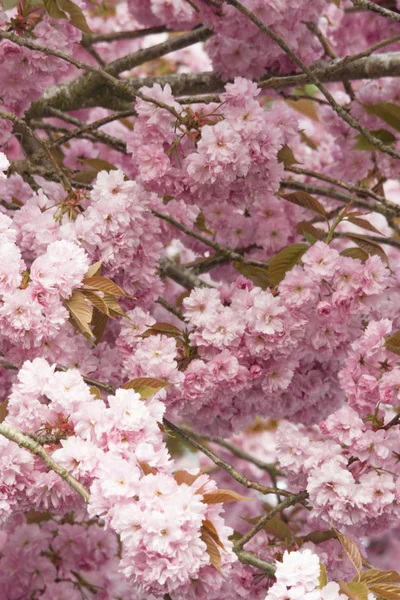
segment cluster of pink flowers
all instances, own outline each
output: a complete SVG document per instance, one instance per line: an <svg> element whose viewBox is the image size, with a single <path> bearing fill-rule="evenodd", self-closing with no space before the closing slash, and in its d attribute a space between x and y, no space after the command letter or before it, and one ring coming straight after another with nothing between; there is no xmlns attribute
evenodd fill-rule
<svg viewBox="0 0 400 600"><path fill-rule="evenodd" d="M0 271L0 310L1 336L4 344L10 351L10 345L17 346L19 350L35 348L55 337L68 318L68 310L63 306L62 299L68 299L75 288L79 287L89 266L89 260L86 252L72 241L62 240L50 243L45 252L37 257L31 264L30 273L26 272L26 282L23 282L23 276L26 266L22 258L20 248L16 244L17 232L11 219L0 213L1 240L0 249L2 260Z"/></svg>
<svg viewBox="0 0 400 600"><path fill-rule="evenodd" d="M389 341L400 327L398 257L398 165L390 154L371 150L362 134L342 119L344 111L399 152L399 82L395 77L326 84L343 111L338 115L315 86L307 85L287 53L231 3L221 0L79 0L68 19L51 17L71 2L23 2L0 13L0 109L16 115L0 122L0 194L0 428L0 567L0 600L78 600L92 596L98 600L199 600L346 600L342 580L350 581L354 570L331 526L352 536L374 566L398 569L400 502L400 395L399 334ZM319 73L317 60L358 52L398 33L396 22L361 10L348 1L242 0L241 4L282 38L299 58ZM184 442L186 433L175 439L161 424L166 417L182 428L191 426L204 443L239 471L235 479ZM110 77L91 89L98 76L48 53L29 49L34 42L96 66L102 66L141 95L115 94ZM41 443L48 456L89 492L86 506L78 493L37 455L12 441L9 428ZM284 508L241 548L234 542L281 499L303 489L304 502ZM279 278L269 260L282 249L305 238L301 257L283 264ZM185 47L186 31L202 25L213 31L200 51ZM238 502L224 515L222 497L242 493L241 476L258 483L245 493L253 502ZM371 237L357 240L365 251L342 252L351 242L342 235L358 225ZM84 283L95 262L103 284L117 290L118 297ZM90 124L109 116L107 125L89 127L66 143L62 136L81 124ZM256 560L276 564L276 577L257 577ZM47 143L53 160L46 159L20 118ZM287 201L286 192L326 188L318 202L301 192ZM81 298L82 335L70 307L71 298ZM379 231L388 236L388 265L375 243ZM298 89L274 85L280 73L299 83ZM153 52L162 60L145 62L147 46L166 41ZM93 32L85 37L69 18L88 24ZM348 206L338 227L336 217L351 197L357 212ZM144 399L136 390L142 385L158 392ZM396 40L375 50L384 53L400 48ZM183 31L179 54L167 52ZM194 101L183 98L191 87L201 90ZM365 224L362 211L377 210ZM264 496L262 485L275 488ZM225 443L212 436L232 437Z"/></svg>
<svg viewBox="0 0 400 600"><path fill-rule="evenodd" d="M0 74L0 87L2 91L2 110L6 110L21 116L34 100L39 99L47 87L62 80L74 71L73 67L61 59L25 48L7 40L0 40L0 62L2 66ZM39 44L68 53L72 53L72 49L80 42L82 35L80 31L68 23L57 20L44 15L33 28L35 39ZM12 123L0 118L0 144L4 144L11 136Z"/></svg>
<svg viewBox="0 0 400 600"><path fill-rule="evenodd" d="M219 0L211 4L205 0L196 0L193 6L184 0L146 0L139 5L133 1L129 2L129 9L138 20L148 26L164 24L173 29L192 27L201 21L217 33L206 45L207 51L213 62L213 66L226 80L238 75L250 77L255 79L265 74L268 69L287 71L294 67L282 50L234 7ZM321 1L311 3L295 0L283 3L279 3L269 0L243 0L243 6L253 12L262 23L273 28L282 37L290 40L292 50L304 60L312 62L321 55L321 47L306 27L305 21L318 21L325 6Z"/></svg>
<svg viewBox="0 0 400 600"><path fill-rule="evenodd" d="M126 600L133 600L139 597L129 589L129 584L118 574L118 543L116 535L111 531L94 524L87 524L79 520L83 515L70 513L65 519L59 518L48 519L45 513L39 516L39 523L27 521L21 515L15 517L0 534L0 578L1 592L4 598L38 597L44 600L81 600L82 594L90 588L100 598L106 600L117 597Z"/></svg>
<svg viewBox="0 0 400 600"><path fill-rule="evenodd" d="M264 291L240 277L234 284L217 289L197 288L184 301L184 312L190 328L190 342L197 350L197 355L182 373L177 362L180 351L175 339L160 335L142 339L140 335L155 322L148 316L140 314L136 337L125 328L117 342L127 355L123 363L126 374L133 373L137 376L148 375L179 384L167 392L167 406L180 410L182 415L196 420L197 426L226 434L249 424L256 415L289 418L295 422L318 422L341 404L344 396L338 392L337 375L351 343L361 334L364 320L379 304L382 293L392 285L389 271L378 257L369 257L365 263L343 256L323 242L317 242L302 256L303 266L295 266L279 285L277 295ZM321 381L321 372L326 379Z"/></svg>
<svg viewBox="0 0 400 600"><path fill-rule="evenodd" d="M190 584L190 579L200 579L204 588L223 584L222 576L216 577L202 533L202 525L209 522L224 549L221 558L222 569L227 570L235 559L229 537L233 531L225 525L221 515L222 503L207 503L207 495L218 490L215 482L205 475L183 471L180 480L167 450L160 427L165 407L156 397L145 401L132 390L120 389L105 401L95 398L77 370L58 372L42 358L24 364L19 373L8 402L8 415L4 424L19 428L23 426L26 433L33 435L62 432L66 437L59 447L50 444L53 459L90 489L89 516L99 518L121 538L123 549L120 571L140 590L157 593L175 590L182 594ZM1 503L3 523L18 511L25 511L29 506L62 514L77 506L76 493L52 471L46 472L39 460L1 437L3 447L1 463ZM43 489L51 489L51 493L43 493Z"/></svg>
<svg viewBox="0 0 400 600"><path fill-rule="evenodd" d="M278 153L282 146L295 140L298 133L297 119L289 109L280 104L275 104L267 111L259 103L260 91L254 83L242 78L236 78L233 84L226 84L226 91L221 96L221 104L201 105L193 111L184 110L175 100L168 85L164 87L142 88L142 92L156 101L169 105L182 120L180 126L173 114L146 101L138 100L137 105L138 116L134 131L128 135L128 148L139 167L139 178L146 187L174 201L161 204L159 208L190 227L195 221L199 208L203 211L208 227L217 232L217 240L231 247L246 247L255 244L273 254L293 239L294 219L303 215L305 211L293 208L289 211L285 203L276 198L283 172L283 164L278 161ZM188 213L188 204L195 204L196 212Z"/></svg>

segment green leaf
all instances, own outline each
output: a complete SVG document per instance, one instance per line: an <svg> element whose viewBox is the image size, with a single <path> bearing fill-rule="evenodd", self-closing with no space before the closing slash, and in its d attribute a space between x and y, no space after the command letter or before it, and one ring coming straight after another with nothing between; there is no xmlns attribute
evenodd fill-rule
<svg viewBox="0 0 400 600"><path fill-rule="evenodd" d="M287 194L280 194L280 198L281 197L290 202L307 209L319 214L326 218L327 215L325 209L319 201L315 198L306 192L301 191L297 191Z"/></svg>
<svg viewBox="0 0 400 600"><path fill-rule="evenodd" d="M57 4L56 0L43 0L45 8L49 16L56 19L65 19L67 20L68 18L65 12L60 9Z"/></svg>
<svg viewBox="0 0 400 600"><path fill-rule="evenodd" d="M321 562L320 564L320 569L319 584L318 588L321 589L325 587L327 585L328 581L327 573L325 565L324 566Z"/></svg>
<svg viewBox="0 0 400 600"><path fill-rule="evenodd" d="M310 222L302 221L296 227L296 232L303 236L309 243L313 244L317 240L322 240L326 236L326 232L313 226Z"/></svg>
<svg viewBox="0 0 400 600"><path fill-rule="evenodd" d="M370 133L376 137L385 144L388 145L392 144L396 141L396 137L389 131L385 129L379 129L377 130L372 130ZM376 150L376 146L370 143L367 139L363 134L358 134L355 138L357 141L355 145L350 149L355 150L361 150L372 151Z"/></svg>
<svg viewBox="0 0 400 600"><path fill-rule="evenodd" d="M368 592L369 592L368 588L365 584L353 582L349 583L343 581L339 581L340 591L347 595L350 600L368 600Z"/></svg>
<svg viewBox="0 0 400 600"><path fill-rule="evenodd" d="M395 354L400 355L400 331L397 331L385 340L384 347L391 352Z"/></svg>
<svg viewBox="0 0 400 600"><path fill-rule="evenodd" d="M59 9L64 12L69 14L70 18L69 20L72 25L80 30L85 33L92 33L88 25L85 17L82 11L79 7L70 0L55 0L57 4Z"/></svg>
<svg viewBox="0 0 400 600"><path fill-rule="evenodd" d="M133 379L127 382L121 387L124 389L132 389L140 395L142 399L148 398L155 394L159 390L169 385L168 382L158 379L145 377Z"/></svg>
<svg viewBox="0 0 400 600"><path fill-rule="evenodd" d="M298 243L287 247L282 250L272 258L269 264L269 278L272 285L277 286L284 278L286 273L296 264L297 264L303 255L309 248L308 244Z"/></svg>
<svg viewBox="0 0 400 600"><path fill-rule="evenodd" d="M19 3L20 0L1 0L1 5L3 10L6 11L16 7Z"/></svg>
<svg viewBox="0 0 400 600"><path fill-rule="evenodd" d="M380 245L364 237L357 234L349 233L345 233L345 237L351 240L356 244L369 255L376 255L380 257L382 261L388 264L388 258L386 254Z"/></svg>
<svg viewBox="0 0 400 600"><path fill-rule="evenodd" d="M237 271L245 277L253 282L257 286L264 290L269 286L269 279L268 268L264 268L252 265L247 265L241 262L233 261L233 266Z"/></svg>
<svg viewBox="0 0 400 600"><path fill-rule="evenodd" d="M302 164L295 157L292 150L288 145L284 145L279 151L277 155L278 161L278 162L283 163L284 167L286 168L291 166L295 164Z"/></svg>
<svg viewBox="0 0 400 600"><path fill-rule="evenodd" d="M367 113L374 116L378 117L396 130L400 132L400 106L390 102L382 102L375 104L365 104L363 105Z"/></svg>

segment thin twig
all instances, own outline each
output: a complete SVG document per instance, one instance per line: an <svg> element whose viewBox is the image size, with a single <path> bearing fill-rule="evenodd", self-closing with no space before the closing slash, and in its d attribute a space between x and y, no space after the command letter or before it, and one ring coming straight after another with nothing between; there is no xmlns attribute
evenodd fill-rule
<svg viewBox="0 0 400 600"><path fill-rule="evenodd" d="M246 259L243 255L228 248L210 239L205 236L194 231L181 224L173 218L167 215L154 210L151 212L159 218L169 223L187 235L194 238L213 249L220 254L227 256L230 260L260 267L266 267L265 263L258 261L254 261L250 259Z"/></svg>
<svg viewBox="0 0 400 600"><path fill-rule="evenodd" d="M204 440L218 445L228 450L237 457L253 464L262 470L267 471L270 475L277 476L284 475L274 464L266 463L260 460L238 447L224 439L203 434L198 434L183 427L179 428L195 439L200 440Z"/></svg>
<svg viewBox="0 0 400 600"><path fill-rule="evenodd" d="M297 494L291 494L281 502L268 513L260 518L252 529L238 540L235 545L235 549L241 550L265 525L276 515L283 510L299 502L303 502L308 497L308 493L305 490Z"/></svg>
<svg viewBox="0 0 400 600"><path fill-rule="evenodd" d="M195 274L165 257L163 257L160 261L159 271L161 276L167 276L186 289L191 290L197 287L212 287L207 283L198 278Z"/></svg>
<svg viewBox="0 0 400 600"><path fill-rule="evenodd" d="M264 486L256 482L250 480L235 469L228 463L222 459L202 444L193 436L175 425L168 420L164 418L163 422L166 428L173 431L179 435L193 446L199 450L214 462L219 467L226 471L232 478L245 487L249 489L253 489L263 494L279 494L292 497L291 492L272 487Z"/></svg>
<svg viewBox="0 0 400 600"><path fill-rule="evenodd" d="M150 35L164 33L170 31L164 26L153 27L144 29L113 32L109 33L100 33L84 34L82 37L81 44L85 47L94 44L105 42L112 42L126 40L135 40Z"/></svg>
<svg viewBox="0 0 400 600"><path fill-rule="evenodd" d="M172 305L166 300L162 297L157 297L159 298L155 301L162 306L172 314L174 315L184 322L186 321L184 316L181 310L178 308Z"/></svg>

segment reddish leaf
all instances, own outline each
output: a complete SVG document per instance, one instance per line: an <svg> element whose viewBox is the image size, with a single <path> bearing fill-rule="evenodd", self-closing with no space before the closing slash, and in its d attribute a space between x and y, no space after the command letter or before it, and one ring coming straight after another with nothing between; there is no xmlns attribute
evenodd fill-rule
<svg viewBox="0 0 400 600"><path fill-rule="evenodd" d="M363 566L363 561L361 553L356 544L347 536L341 533L335 529L337 537L346 553L354 566L358 573L361 573Z"/></svg>
<svg viewBox="0 0 400 600"><path fill-rule="evenodd" d="M213 539L208 530L202 527L201 534L201 538L206 545L206 550L210 558L211 564L221 573L221 558L220 553L216 544Z"/></svg>
<svg viewBox="0 0 400 600"><path fill-rule="evenodd" d="M346 233L345 236L356 244L369 255L376 255L380 257L383 262L388 263L388 257L380 246L380 245L364 237L357 234L350 233Z"/></svg>
<svg viewBox="0 0 400 600"><path fill-rule="evenodd" d="M233 502L244 500L247 501L253 500L253 498L244 497L237 493L231 490L223 489L219 489L205 494L204 493L203 500L205 504L213 504Z"/></svg>
<svg viewBox="0 0 400 600"><path fill-rule="evenodd" d="M322 204L315 198L306 192L301 191L298 191L287 194L280 194L280 197L290 202L307 209L319 214L326 218L327 214Z"/></svg>
<svg viewBox="0 0 400 600"><path fill-rule="evenodd" d="M356 216L351 216L347 215L346 220L359 227L381 235L383 235L376 227L367 220Z"/></svg>
<svg viewBox="0 0 400 600"><path fill-rule="evenodd" d="M187 484L189 487L200 475L200 473L196 475L190 474L188 471L184 470L175 471L174 478L179 485L183 484Z"/></svg>
<svg viewBox="0 0 400 600"><path fill-rule="evenodd" d="M89 326L92 320L93 310L92 308L85 299L84 295L79 290L74 290L70 299L66 300L65 303L69 311L74 323L79 331L93 338L93 334Z"/></svg>
<svg viewBox="0 0 400 600"><path fill-rule="evenodd" d="M125 292L116 284L111 280L105 277L97 275L92 277L87 277L83 280L83 284L87 287L92 289L116 296L126 296Z"/></svg>
<svg viewBox="0 0 400 600"><path fill-rule="evenodd" d="M378 597L387 600L400 600L400 588L394 585L388 584L383 584L381 585L370 585L369 590Z"/></svg>
<svg viewBox="0 0 400 600"><path fill-rule="evenodd" d="M150 336L159 334L168 336L173 337L179 337L182 335L182 331L178 328L173 325L166 323L160 322L153 325L142 334L141 337L145 338Z"/></svg>
<svg viewBox="0 0 400 600"><path fill-rule="evenodd" d="M341 255L346 257L350 257L354 259L357 259L364 263L368 258L369 257L368 253L367 253L363 250L361 248L351 247L340 252Z"/></svg>

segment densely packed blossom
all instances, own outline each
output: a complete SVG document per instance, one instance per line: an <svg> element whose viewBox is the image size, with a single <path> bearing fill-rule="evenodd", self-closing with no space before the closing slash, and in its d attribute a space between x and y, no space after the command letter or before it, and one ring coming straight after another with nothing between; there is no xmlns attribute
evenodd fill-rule
<svg viewBox="0 0 400 600"><path fill-rule="evenodd" d="M0 600L368 600L399 597L400 444L399 187L400 130L399 1L211 0L3 0L0 7Z"/></svg>

